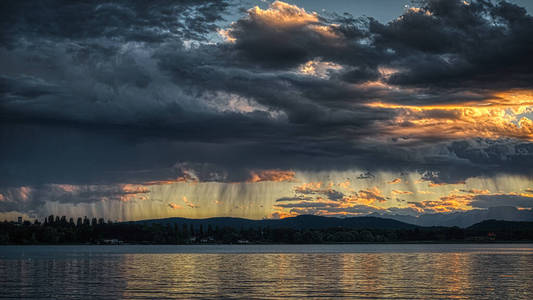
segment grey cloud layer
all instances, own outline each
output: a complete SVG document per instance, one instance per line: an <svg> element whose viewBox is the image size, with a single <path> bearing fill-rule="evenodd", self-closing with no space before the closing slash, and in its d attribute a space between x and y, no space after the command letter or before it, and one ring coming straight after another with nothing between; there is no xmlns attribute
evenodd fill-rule
<svg viewBox="0 0 533 300"><path fill-rule="evenodd" d="M249 12L227 28L236 43L212 43L213 38L229 7L238 3L207 1L81 1L2 1L0 46L1 169L0 180L3 185L62 183L82 184L160 180L181 176L174 166L185 161L196 169L209 168L202 180L243 181L252 169L348 169L354 167L372 170L417 170L433 182L457 182L469 177L503 172L532 176L533 145L527 141L483 139L451 142L435 136L414 145L402 146L395 140L379 141L379 123L388 123L398 114L390 110L363 106L378 99L405 104L453 103L458 100L479 101L498 91L511 88L532 88L532 18L521 8L511 4L474 1L466 7L462 1L424 1L421 10L410 10L394 22L382 24L371 18L354 18L348 15L327 17L317 16L309 22L278 28L262 23ZM313 59L343 65L343 70L332 70L324 77L304 75L296 71L301 64ZM364 87L356 85L380 79L399 88ZM401 71L385 78L379 70L383 65ZM416 93L401 88L417 88ZM281 11L290 15L296 11Z"/></svg>
<svg viewBox="0 0 533 300"><path fill-rule="evenodd" d="M476 195L470 205L474 207L481 208L486 208L498 206L513 206L525 208L533 208L533 197L529 197L520 195L494 194L496 195Z"/></svg>

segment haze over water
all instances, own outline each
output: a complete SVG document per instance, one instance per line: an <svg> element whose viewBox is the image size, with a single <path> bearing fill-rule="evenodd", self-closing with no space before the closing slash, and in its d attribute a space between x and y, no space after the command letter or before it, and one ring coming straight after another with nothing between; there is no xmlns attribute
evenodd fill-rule
<svg viewBox="0 0 533 300"><path fill-rule="evenodd" d="M407 245L353 245L218 245L184 246L6 246L0 247L0 298L111 299L229 298L250 299L269 299L313 297L320 298L352 298L427 299L431 298L476 299L531 299L533 295L533 244Z"/></svg>

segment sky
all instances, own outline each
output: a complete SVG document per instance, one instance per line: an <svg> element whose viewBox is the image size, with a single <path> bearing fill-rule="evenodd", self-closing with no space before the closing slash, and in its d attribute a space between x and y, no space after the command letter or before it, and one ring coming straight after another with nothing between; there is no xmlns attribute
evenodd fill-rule
<svg viewBox="0 0 533 300"><path fill-rule="evenodd" d="M37 218L53 215L101 217L117 221L172 217L199 218L229 216L255 219L278 218L307 214L344 217L372 214L405 214L450 213L501 206L533 209L533 22L531 1L459 1L451 0L395 1L229 1L209 0L153 1L49 1L1 1L0 13L0 219Z"/></svg>

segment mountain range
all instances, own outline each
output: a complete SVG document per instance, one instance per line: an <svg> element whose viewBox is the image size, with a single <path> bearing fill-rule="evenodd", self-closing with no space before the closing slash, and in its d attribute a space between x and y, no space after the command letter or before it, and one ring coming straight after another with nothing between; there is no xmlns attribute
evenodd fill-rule
<svg viewBox="0 0 533 300"><path fill-rule="evenodd" d="M391 214L373 214L370 216L393 219L398 221L421 226L443 226L448 227L457 226L463 228L465 228L477 223L487 220L519 221L524 222L533 222L533 210L521 210L511 206L501 206L499 207L491 207L485 210L478 209L462 212L445 213L423 214L419 216L415 216Z"/></svg>
<svg viewBox="0 0 533 300"><path fill-rule="evenodd" d="M210 226L241 228L256 228L260 227L264 228L268 227L273 229L278 228L307 229L324 229L338 227L357 229L367 228L376 229L408 229L417 228L417 225L409 224L401 221L379 217L368 216L364 217L353 217L345 218L329 217L310 215L302 215L298 216L281 219L273 219L253 220L240 218L224 217L218 217L203 219L171 218L147 220L136 221L136 223L160 224L164 225L168 224L187 225L197 227L201 225L205 227Z"/></svg>
<svg viewBox="0 0 533 300"><path fill-rule="evenodd" d="M419 216L415 216L391 214L373 214L368 216L340 218L311 215L303 215L281 219L273 219L253 220L241 218L225 217L217 217L202 219L192 219L176 217L172 218L156 219L136 221L135 223L191 225L198 227L201 225L205 227L210 226L241 228L256 228L260 227L279 228L308 229L323 229L335 227L340 227L358 229L364 228L379 229L410 229L420 227L429 227L434 226L449 227L458 226L456 227L466 228L478 223L488 220L492 220L522 222L533 222L533 210L520 210L515 207L505 206L499 207L492 207L486 210L482 210L478 209L464 212L423 214Z"/></svg>

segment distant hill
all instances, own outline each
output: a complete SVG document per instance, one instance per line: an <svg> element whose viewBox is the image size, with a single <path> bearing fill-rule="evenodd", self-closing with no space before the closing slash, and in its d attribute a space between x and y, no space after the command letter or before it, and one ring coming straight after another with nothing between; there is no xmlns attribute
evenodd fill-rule
<svg viewBox="0 0 533 300"><path fill-rule="evenodd" d="M483 231L512 231L516 230L518 231L533 230L533 222L516 222L512 221L494 220L487 220L482 222L475 224L467 228L468 230Z"/></svg>
<svg viewBox="0 0 533 300"><path fill-rule="evenodd" d="M390 219L374 217L362 217L340 218L304 215L280 220L254 220L235 218L223 218L195 219L173 218L114 223L96 222L87 222L77 225L60 220L43 223L0 222L0 244L110 244L119 243L164 244L200 244L211 243L215 244L278 243L288 244L331 243L430 242L454 242L533 242L533 222L520 222L489 220L465 228L436 226L430 227L422 227Z"/></svg>
<svg viewBox="0 0 533 300"><path fill-rule="evenodd" d="M448 227L457 226L462 228L466 228L474 224L488 220L494 219L495 220L515 221L528 222L533 222L533 211L529 210L520 210L515 207L509 206L503 206L499 207L492 207L486 210L479 209L463 212L446 213L424 214L417 217L405 215L385 214L373 214L373 216L392 219L407 223L423 226L444 226Z"/></svg>
<svg viewBox="0 0 533 300"><path fill-rule="evenodd" d="M146 220L136 221L136 223L161 224L176 224L180 225L185 224L197 227L201 225L205 227L210 225L214 227L251 228L265 227L274 228L311 229L322 229L338 227L357 229L406 229L417 228L418 226L392 219L377 217L352 217L346 218L328 217L309 215L302 215L300 216L292 217L281 219L272 219L254 220L239 218L221 217L202 219L172 218Z"/></svg>

